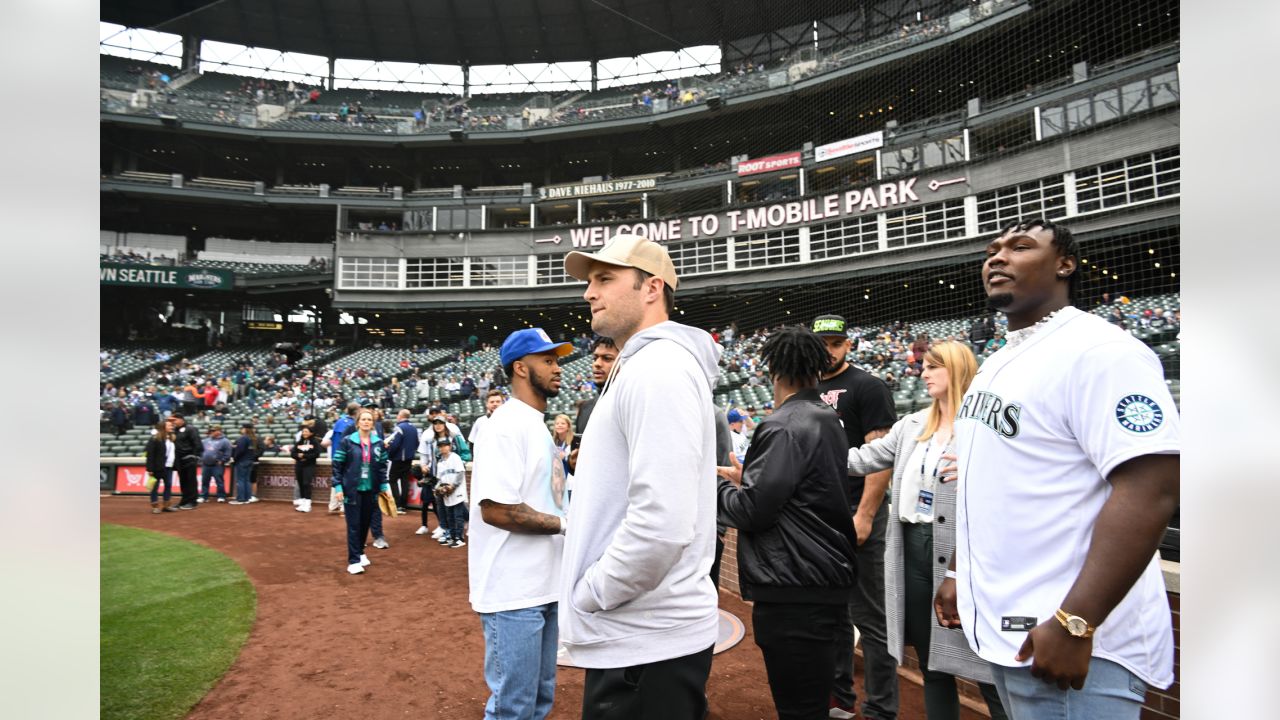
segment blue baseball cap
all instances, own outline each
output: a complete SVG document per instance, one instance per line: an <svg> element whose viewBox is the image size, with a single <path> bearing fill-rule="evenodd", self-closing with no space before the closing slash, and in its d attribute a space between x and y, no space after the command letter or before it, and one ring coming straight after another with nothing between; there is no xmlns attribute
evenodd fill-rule
<svg viewBox="0 0 1280 720"><path fill-rule="evenodd" d="M736 409L730 409L727 414L727 420L730 424L743 421L746 417Z"/></svg>
<svg viewBox="0 0 1280 720"><path fill-rule="evenodd" d="M520 330L511 333L504 341L500 350L500 363L505 366L527 355L554 351L556 355L563 357L573 351L573 345L567 342L557 343L553 341L543 329L534 327Z"/></svg>

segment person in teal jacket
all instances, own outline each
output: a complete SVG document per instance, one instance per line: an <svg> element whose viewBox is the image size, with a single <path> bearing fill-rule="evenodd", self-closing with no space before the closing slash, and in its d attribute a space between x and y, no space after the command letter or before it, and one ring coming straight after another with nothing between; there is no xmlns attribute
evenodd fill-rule
<svg viewBox="0 0 1280 720"><path fill-rule="evenodd" d="M333 457L332 475L336 498L343 504L347 530L348 573L361 574L370 563L363 550L368 535L379 492L390 492L390 487L386 475L388 457L381 438L374 428L375 423L372 411L365 409L359 411L356 417L356 431L341 438Z"/></svg>

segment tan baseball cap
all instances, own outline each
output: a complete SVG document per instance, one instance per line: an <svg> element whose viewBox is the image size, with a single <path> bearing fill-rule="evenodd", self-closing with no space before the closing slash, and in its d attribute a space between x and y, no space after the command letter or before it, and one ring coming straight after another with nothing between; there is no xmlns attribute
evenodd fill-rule
<svg viewBox="0 0 1280 720"><path fill-rule="evenodd" d="M619 234L614 236L595 254L572 251L565 256L565 268L567 273L576 279L587 280L592 262L598 262L621 267L637 268L660 278L673 290L677 288L678 282L674 266L666 249L661 245L638 235L630 234Z"/></svg>

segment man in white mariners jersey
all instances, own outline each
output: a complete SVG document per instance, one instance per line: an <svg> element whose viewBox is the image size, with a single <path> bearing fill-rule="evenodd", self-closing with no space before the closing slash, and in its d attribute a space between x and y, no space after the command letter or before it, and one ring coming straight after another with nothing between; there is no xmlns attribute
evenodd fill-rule
<svg viewBox="0 0 1280 720"><path fill-rule="evenodd" d="M1008 343L984 363L963 400L955 423L958 464L956 557L934 603L941 625L962 627L973 650L991 664L1003 703L1013 718L1138 719L1147 686L1168 687L1173 682L1173 626L1155 549L1179 501L1180 428L1178 415L1155 354L1127 333L1070 305L1076 285L1078 250L1069 230L1039 219L1010 226L988 245L981 276L991 305L1008 315Z"/></svg>

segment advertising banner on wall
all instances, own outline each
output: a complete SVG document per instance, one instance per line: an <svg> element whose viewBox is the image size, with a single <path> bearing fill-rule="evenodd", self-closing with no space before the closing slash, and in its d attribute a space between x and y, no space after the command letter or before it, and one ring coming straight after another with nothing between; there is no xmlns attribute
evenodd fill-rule
<svg viewBox="0 0 1280 720"><path fill-rule="evenodd" d="M745 176L801 167L801 155L799 151L778 154L752 160L745 160L738 163L738 176Z"/></svg>
<svg viewBox="0 0 1280 720"><path fill-rule="evenodd" d="M234 275L231 271L207 268L156 266L121 264L104 262L100 264L100 284L124 286L203 290L232 290L234 286Z"/></svg>
<svg viewBox="0 0 1280 720"><path fill-rule="evenodd" d="M655 189L657 185L657 176L649 177L624 178L613 180L566 185L548 186L539 188L540 199L550 200L635 192L642 192Z"/></svg>
<svg viewBox="0 0 1280 720"><path fill-rule="evenodd" d="M137 465L122 465L116 467L116 475L114 492L118 494L145 494L150 493L145 484L146 476L145 466ZM228 468L224 468L222 478L215 482L220 482L226 494L231 495L235 494L230 483L231 473ZM172 495L176 497L181 494L178 482L178 477L175 470L172 479ZM202 482L202 470L198 470L197 482ZM165 491L162 481L159 485L161 495ZM211 494L216 492L216 487L211 487Z"/></svg>
<svg viewBox="0 0 1280 720"><path fill-rule="evenodd" d="M884 145L884 134L882 130L876 132L845 139L815 147L814 152L814 162L821 162L847 156L861 152L878 149Z"/></svg>

